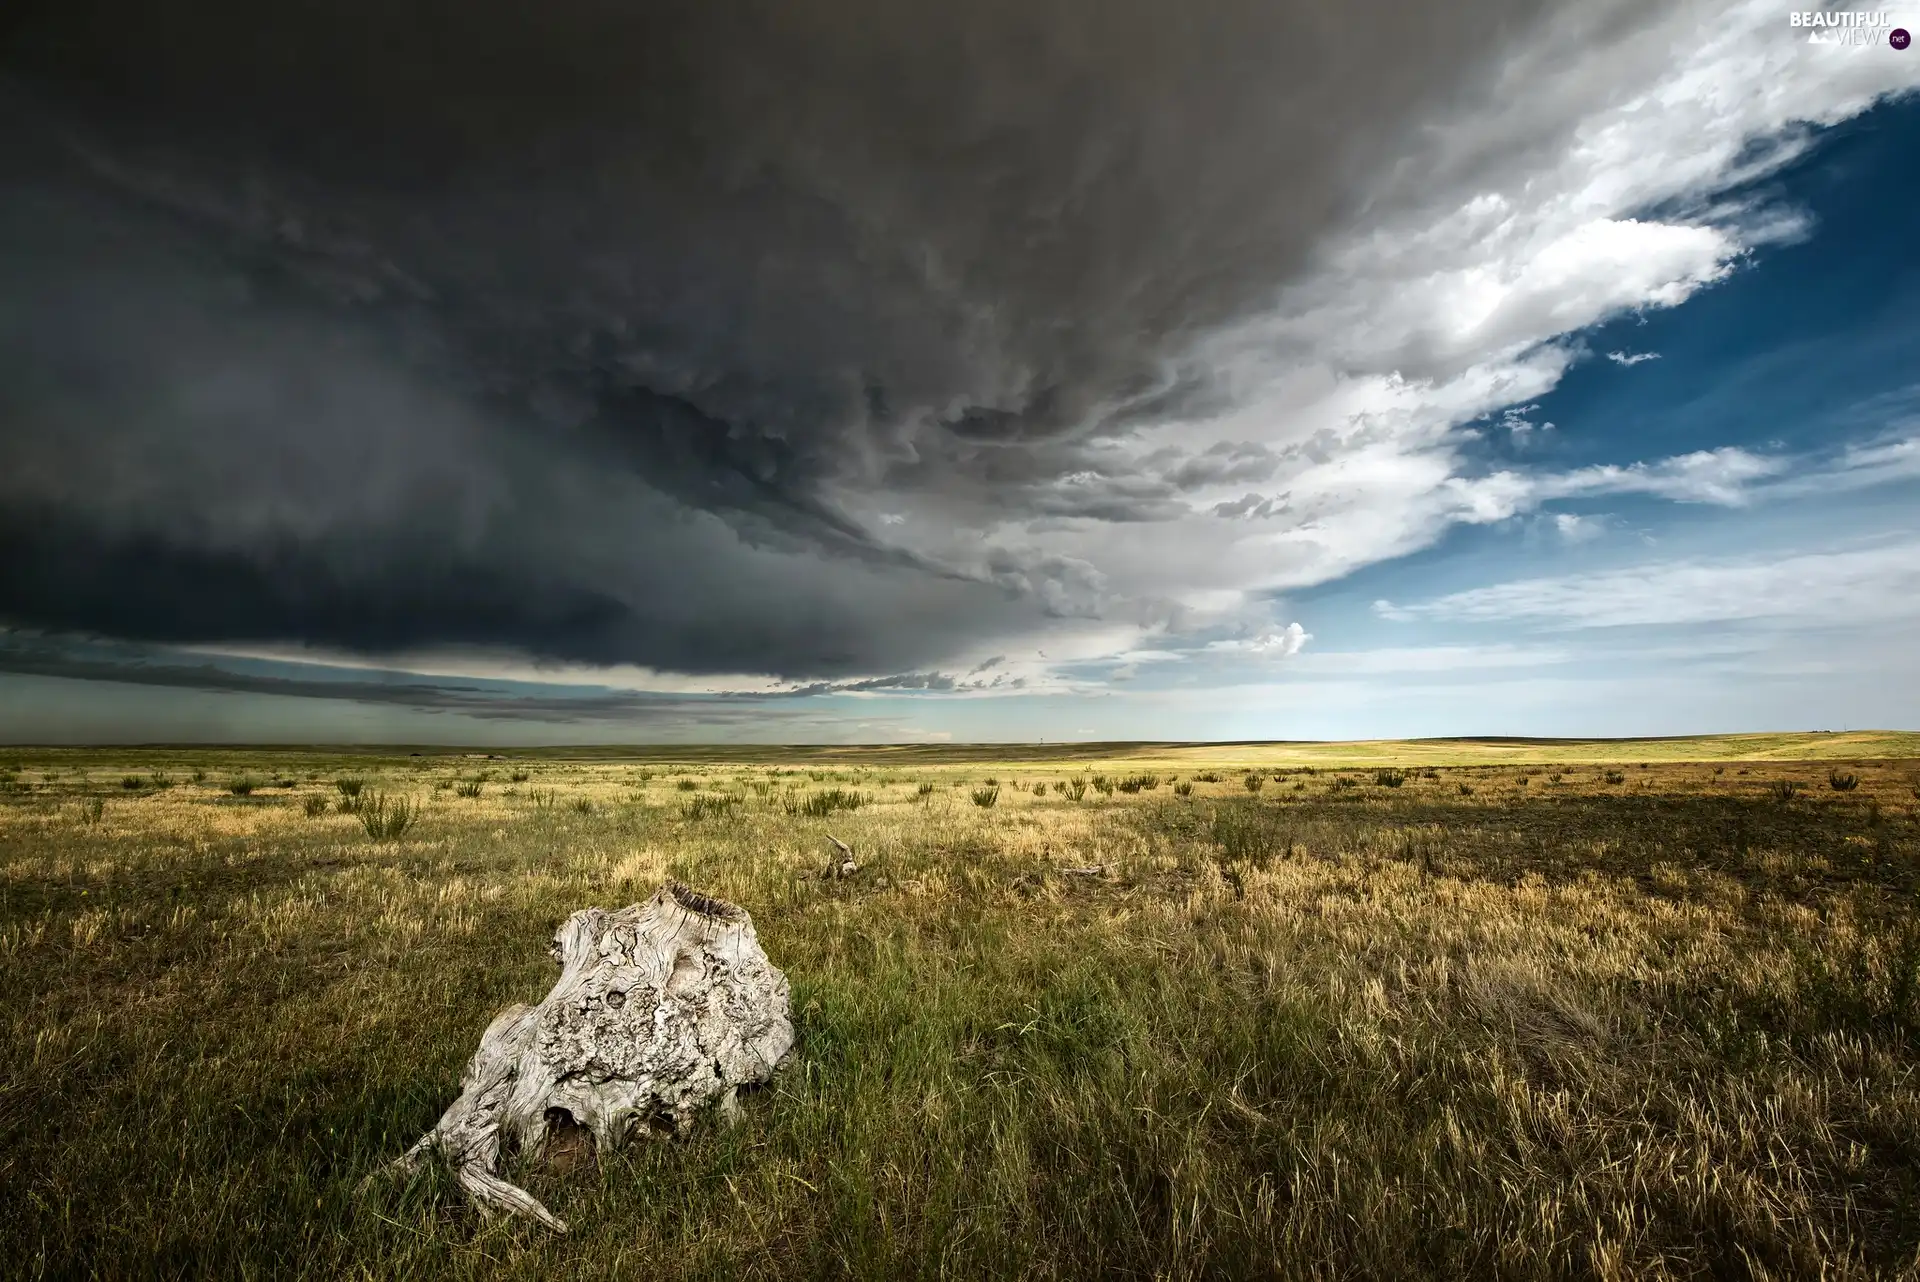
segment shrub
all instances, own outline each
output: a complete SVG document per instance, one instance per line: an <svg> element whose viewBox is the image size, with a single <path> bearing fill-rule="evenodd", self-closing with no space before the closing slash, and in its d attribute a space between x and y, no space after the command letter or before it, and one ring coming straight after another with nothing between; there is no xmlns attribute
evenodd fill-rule
<svg viewBox="0 0 1920 1282"><path fill-rule="evenodd" d="M788 799L788 813L798 813L815 818L826 818L838 811L856 811L870 799L856 791L834 788L815 792L796 806L792 798Z"/></svg>
<svg viewBox="0 0 1920 1282"><path fill-rule="evenodd" d="M1104 796L1111 796L1115 789L1114 781L1103 775L1094 775L1091 781L1092 785L1097 792Z"/></svg>
<svg viewBox="0 0 1920 1282"><path fill-rule="evenodd" d="M1066 795L1068 791L1068 787L1065 781L1060 781L1056 780L1052 786L1054 791L1060 795Z"/></svg>
<svg viewBox="0 0 1920 1282"><path fill-rule="evenodd" d="M250 778L240 778L231 782L228 787L229 792L235 797L249 797L257 786Z"/></svg>
<svg viewBox="0 0 1920 1282"><path fill-rule="evenodd" d="M1251 793L1257 793L1262 789L1264 781L1260 775L1250 773L1243 779L1243 784L1246 790Z"/></svg>
<svg viewBox="0 0 1920 1282"><path fill-rule="evenodd" d="M375 841L396 841L415 825L420 815L420 808L407 797L390 797L381 793L374 793L360 799L356 812L369 838Z"/></svg>
<svg viewBox="0 0 1920 1282"><path fill-rule="evenodd" d="M1247 804L1227 803L1216 809L1210 817L1209 834L1229 860L1248 860L1263 864L1278 850L1291 851L1292 841L1290 833L1283 837L1277 826L1275 816L1281 813L1273 808Z"/></svg>
<svg viewBox="0 0 1920 1282"><path fill-rule="evenodd" d="M1220 777L1216 772L1208 771L1207 772L1197 773L1194 777L1195 781L1210 783L1216 783L1220 781Z"/></svg>
<svg viewBox="0 0 1920 1282"><path fill-rule="evenodd" d="M729 794L699 794L691 798L681 806L681 816L690 821L698 821L709 817L722 818L730 816L739 799Z"/></svg>
<svg viewBox="0 0 1920 1282"><path fill-rule="evenodd" d="M933 782L924 781L918 784L916 791L916 798L923 800L931 797L936 790L936 786Z"/></svg>
<svg viewBox="0 0 1920 1282"><path fill-rule="evenodd" d="M1616 785L1624 783L1625 775L1618 771L1609 770L1603 776L1605 783Z"/></svg>
<svg viewBox="0 0 1920 1282"><path fill-rule="evenodd" d="M202 783L206 780L206 771L202 769L196 769L191 776L191 781L197 784Z"/></svg>
<svg viewBox="0 0 1920 1282"><path fill-rule="evenodd" d="M1470 796L1474 795L1474 789L1472 785L1463 782L1457 785L1460 796Z"/></svg>
<svg viewBox="0 0 1920 1282"><path fill-rule="evenodd" d="M988 777L984 782L985 786L992 787L997 787L999 783L998 779L995 777Z"/></svg>
<svg viewBox="0 0 1920 1282"><path fill-rule="evenodd" d="M1187 797L1191 796L1193 790L1193 786L1191 782L1181 782L1173 785L1173 791L1176 796L1183 797Z"/></svg>
<svg viewBox="0 0 1920 1282"><path fill-rule="evenodd" d="M1037 797L1044 797L1048 788L1044 782L1036 782L1032 788L1033 795Z"/></svg>
<svg viewBox="0 0 1920 1282"><path fill-rule="evenodd" d="M996 804L999 790L997 786L990 786L972 790L970 796L974 804L982 808L991 808Z"/></svg>
<svg viewBox="0 0 1920 1282"><path fill-rule="evenodd" d="M697 792L699 788L699 781L689 778L681 778L676 784L677 789L681 791L692 792Z"/></svg>
<svg viewBox="0 0 1920 1282"><path fill-rule="evenodd" d="M574 812L584 816L594 814L594 806L591 800L584 797L572 799L568 807Z"/></svg>
<svg viewBox="0 0 1920 1282"><path fill-rule="evenodd" d="M454 789L457 795L465 798L476 799L481 796L484 788L484 782L479 779L458 783Z"/></svg>
<svg viewBox="0 0 1920 1282"><path fill-rule="evenodd" d="M143 786L143 781L139 776L133 775L126 775L121 782L121 786L127 790L140 790Z"/></svg>
<svg viewBox="0 0 1920 1282"><path fill-rule="evenodd" d="M80 802L80 820L84 825L93 826L100 823L104 814L104 799L97 797L93 797Z"/></svg>
<svg viewBox="0 0 1920 1282"><path fill-rule="evenodd" d="M1375 771L1375 783L1380 786L1391 788L1399 788L1406 782L1406 774L1396 769L1389 768Z"/></svg>
<svg viewBox="0 0 1920 1282"><path fill-rule="evenodd" d="M530 773L525 770L516 770L511 772L509 777L511 782L516 783L523 783L528 781L530 777ZM643 773L640 781L645 782L647 776Z"/></svg>
<svg viewBox="0 0 1920 1282"><path fill-rule="evenodd" d="M1857 788L1859 781L1857 776L1851 773L1843 773L1835 769L1829 770L1828 781L1831 788L1836 791L1851 791Z"/></svg>
<svg viewBox="0 0 1920 1282"><path fill-rule="evenodd" d="M1082 800L1086 792L1087 782L1084 778L1075 777L1068 782L1066 793L1070 800L1077 802ZM1920 789L1916 789L1917 795L1920 795Z"/></svg>
<svg viewBox="0 0 1920 1282"><path fill-rule="evenodd" d="M1350 789L1357 786L1357 781L1351 777L1345 775L1336 778L1331 785L1334 789Z"/></svg>
<svg viewBox="0 0 1920 1282"><path fill-rule="evenodd" d="M1774 800L1783 803L1791 802L1799 793L1801 786L1797 781L1778 780L1773 782L1769 787L1769 791Z"/></svg>
<svg viewBox="0 0 1920 1282"><path fill-rule="evenodd" d="M316 818L325 814L328 809L328 801L325 796L317 793L306 796L303 803L303 811L307 818Z"/></svg>
<svg viewBox="0 0 1920 1282"><path fill-rule="evenodd" d="M348 777L335 780L335 787L342 797L348 799L357 799L362 794L364 784L361 779Z"/></svg>

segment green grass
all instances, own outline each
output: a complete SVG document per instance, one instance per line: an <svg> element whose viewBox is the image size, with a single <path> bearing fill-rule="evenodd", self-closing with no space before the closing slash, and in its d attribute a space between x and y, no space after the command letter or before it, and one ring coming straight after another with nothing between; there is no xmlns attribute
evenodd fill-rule
<svg viewBox="0 0 1920 1282"><path fill-rule="evenodd" d="M856 811L870 799L857 791L837 788L813 792L803 799L790 798L786 808L787 813L825 819L838 811Z"/></svg>
<svg viewBox="0 0 1920 1282"><path fill-rule="evenodd" d="M6 751L0 760L0 1085L0 1256L16 1277L1393 1277L1904 1277L1920 1266L1920 890L1919 763L1899 758L1672 762L1526 774L1509 761L1365 763L1250 793L1231 745L1166 793L1051 789L1063 771L1020 753L847 761L833 781L859 787L859 810L788 814L783 791L751 787L789 754L738 762L650 753L706 780L694 796L613 756L540 756L541 788L419 801L408 828L374 841L365 819L471 774L461 754ZM549 932L573 908L637 901L670 876L743 904L792 986L799 1050L736 1129L643 1145L567 1182L529 1172L528 1186L575 1227L569 1236L475 1218L444 1175L360 1184L433 1124L491 1015L550 986ZM859 875L821 880L829 829L859 852ZM1775 800L1775 783L1822 778L1832 761L1858 782ZM283 794L233 796L227 780L305 778ZM357 813L328 811L336 776L364 780ZM119 781L163 768L194 783L127 791ZM986 763L1000 782L991 808L971 802Z"/></svg>

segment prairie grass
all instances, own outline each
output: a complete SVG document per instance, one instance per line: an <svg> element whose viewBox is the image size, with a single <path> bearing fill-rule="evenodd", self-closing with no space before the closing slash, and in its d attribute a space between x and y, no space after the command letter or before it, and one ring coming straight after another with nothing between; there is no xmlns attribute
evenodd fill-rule
<svg viewBox="0 0 1920 1282"><path fill-rule="evenodd" d="M0 760L21 789L0 793L0 1183L14 1212L0 1221L0 1256L18 1277L1382 1277L1913 1277L1920 1262L1920 851L1911 760L1843 760L1856 788L1771 796L1831 760L1756 759L1742 776L1700 759L1653 764L1627 789L1588 769L1523 793L1512 761L1421 767L1391 789L1302 775L1308 789L1244 790L1259 757L1220 746L1185 794L1033 791L1062 767L1023 751L814 762L867 799L830 823L860 856L855 877L821 880L828 822L749 786L792 757L686 757L705 788L632 778L630 758L543 757L538 793L407 802L461 776L462 757L171 752L165 766L217 779L352 772L367 783L356 814L305 813L305 795L241 797L220 785L125 791L119 779L157 766L133 754L8 750ZM525 1176L575 1232L476 1220L443 1173L361 1184L434 1122L491 1015L550 986L549 932L573 908L631 903L671 876L743 904L793 987L797 1054L736 1127L638 1147L574 1177ZM406 804L409 825L377 840L366 818ZM970 804L985 762L1002 783L992 807ZM724 796L725 823L683 808ZM1109 783L1132 772L1126 760L1096 759Z"/></svg>
<svg viewBox="0 0 1920 1282"><path fill-rule="evenodd" d="M709 818L725 818L734 814L740 798L727 794L696 794L680 806L680 816L690 822L696 822ZM590 814L590 810L581 813Z"/></svg>
<svg viewBox="0 0 1920 1282"><path fill-rule="evenodd" d="M837 788L820 790L809 795L803 800L794 800L788 813L817 818L826 818L839 811L856 811L870 799L855 790Z"/></svg>
<svg viewBox="0 0 1920 1282"><path fill-rule="evenodd" d="M421 814L420 807L407 796L390 796L376 792L361 798L355 812L367 836L375 842L397 842L418 820Z"/></svg>

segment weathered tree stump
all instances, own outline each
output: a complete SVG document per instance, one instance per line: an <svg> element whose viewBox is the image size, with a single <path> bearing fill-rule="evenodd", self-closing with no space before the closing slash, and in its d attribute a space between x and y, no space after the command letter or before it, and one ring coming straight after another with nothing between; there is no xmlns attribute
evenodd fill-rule
<svg viewBox="0 0 1920 1282"><path fill-rule="evenodd" d="M432 1151L442 1153L483 1215L524 1213L563 1233L566 1226L531 1195L502 1178L502 1158L516 1151L557 1170L579 1165L638 1136L687 1130L702 1107L712 1103L731 1121L739 1087L767 1081L794 1044L786 977L766 959L746 910L669 882L645 903L614 911L591 908L573 913L556 933L551 947L563 973L539 1006L512 1005L493 1020L463 1075L461 1093L434 1128L397 1161L410 1170Z"/></svg>
<svg viewBox="0 0 1920 1282"><path fill-rule="evenodd" d="M830 834L826 834L828 840L838 850L838 857L832 861L822 875L826 879L845 879L856 875L859 871L859 866L855 859L853 850L850 846Z"/></svg>

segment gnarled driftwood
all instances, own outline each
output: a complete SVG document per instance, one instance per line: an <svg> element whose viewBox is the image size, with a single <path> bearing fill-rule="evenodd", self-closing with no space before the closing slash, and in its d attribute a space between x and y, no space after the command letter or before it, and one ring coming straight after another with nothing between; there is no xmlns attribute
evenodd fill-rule
<svg viewBox="0 0 1920 1282"><path fill-rule="evenodd" d="M714 1101L729 1119L738 1108L734 1093L742 1086L766 1081L794 1043L786 978L766 959L745 909L668 882L647 903L613 911L591 908L573 913L555 934L552 947L564 970L551 991L538 1006L515 1005L494 1018L463 1075L461 1094L432 1130L398 1161L409 1170L435 1149L445 1156L483 1215L519 1212L564 1232L566 1226L535 1198L501 1177L503 1149L570 1165L584 1149L615 1148L656 1128L684 1130L701 1107Z"/></svg>
<svg viewBox="0 0 1920 1282"><path fill-rule="evenodd" d="M853 849L847 844L830 834L826 834L828 841L837 849L839 857L830 862L822 877L828 879L844 879L856 875L859 871L859 866L855 859Z"/></svg>

